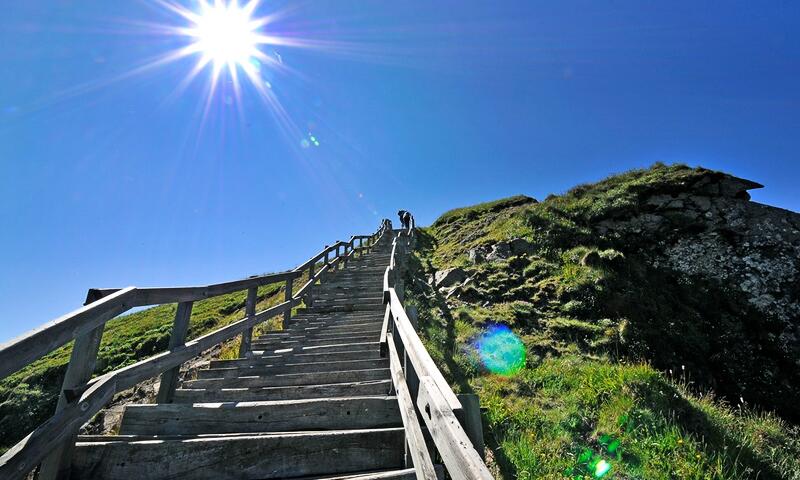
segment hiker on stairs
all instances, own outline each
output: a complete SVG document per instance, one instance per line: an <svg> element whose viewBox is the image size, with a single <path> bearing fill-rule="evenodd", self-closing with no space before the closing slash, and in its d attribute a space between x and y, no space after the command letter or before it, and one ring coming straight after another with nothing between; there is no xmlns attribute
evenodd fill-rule
<svg viewBox="0 0 800 480"><path fill-rule="evenodd" d="M410 227L411 217L411 213L407 211L403 210L399 210L398 213L399 218L403 229L406 230Z"/></svg>

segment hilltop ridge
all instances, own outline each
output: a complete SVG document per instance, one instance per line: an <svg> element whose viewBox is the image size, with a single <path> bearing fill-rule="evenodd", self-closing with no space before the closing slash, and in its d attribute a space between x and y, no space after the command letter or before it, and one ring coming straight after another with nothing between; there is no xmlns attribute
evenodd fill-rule
<svg viewBox="0 0 800 480"><path fill-rule="evenodd" d="M577 475L586 473L568 462L545 458L551 455L578 458L586 448L595 456L605 451L601 437L610 435L641 459L638 464L620 455L616 469L623 477L670 478L667 457L686 458L680 478L744 478L757 471L761 478L797 478L798 441L800 387L800 214L750 201L749 191L763 185L721 172L684 166L659 164L576 187L541 202L522 195L449 211L427 228L416 252L418 261L408 281L428 340L461 388L478 391L489 410L490 427L510 474L537 478L568 470ZM476 340L497 324L508 326L522 341L528 357L522 370L506 377L490 373L481 361ZM609 423L610 408L620 419L646 413L652 435L637 437ZM577 399L612 378L597 403ZM695 442L696 454L662 444L659 451L645 444ZM558 377L561 390L547 387ZM712 391L721 401L708 398Z"/></svg>

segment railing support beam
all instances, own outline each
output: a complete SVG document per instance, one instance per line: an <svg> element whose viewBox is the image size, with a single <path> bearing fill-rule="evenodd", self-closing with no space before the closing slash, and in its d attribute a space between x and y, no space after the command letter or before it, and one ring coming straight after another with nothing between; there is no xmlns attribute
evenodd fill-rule
<svg viewBox="0 0 800 480"><path fill-rule="evenodd" d="M291 277L286 280L284 301L288 302L291 301L293 297L292 290L293 292L293 280ZM288 327L291 317L291 307L284 312L283 323L283 329L286 329ZM309 287L308 293L308 297L310 300L311 295ZM312 269L313 272L313 266Z"/></svg>
<svg viewBox="0 0 800 480"><path fill-rule="evenodd" d="M61 412L78 399L86 388L87 382L91 379L95 366L100 343L105 325L102 324L89 332L76 338L71 355L56 408L56 413ZM38 479L44 480L67 479L69 475L77 431L69 435L60 446L49 453L42 462Z"/></svg>
<svg viewBox="0 0 800 480"><path fill-rule="evenodd" d="M193 302L183 302L178 304L169 343L169 350L171 351L184 345L187 337ZM181 366L177 366L163 373L162 373L158 392L156 398L156 403L171 403L177 386Z"/></svg>
<svg viewBox="0 0 800 480"><path fill-rule="evenodd" d="M479 399L477 395L473 394L458 394L457 396L462 406L463 419L459 419L465 431L473 446L483 460L485 457L485 449Z"/></svg>
<svg viewBox="0 0 800 480"><path fill-rule="evenodd" d="M256 308L257 298L257 287L251 287L248 291L246 303L246 317L249 319L254 317ZM251 326L243 332L239 352L239 358L244 358L251 349L253 327Z"/></svg>

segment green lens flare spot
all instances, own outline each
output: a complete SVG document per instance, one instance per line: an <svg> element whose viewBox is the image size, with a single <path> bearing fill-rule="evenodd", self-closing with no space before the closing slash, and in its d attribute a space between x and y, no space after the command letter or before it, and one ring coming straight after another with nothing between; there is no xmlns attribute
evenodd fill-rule
<svg viewBox="0 0 800 480"><path fill-rule="evenodd" d="M601 478L607 474L611 469L611 464L605 460L601 460L597 462L594 468L594 476L597 478Z"/></svg>
<svg viewBox="0 0 800 480"><path fill-rule="evenodd" d="M479 358L486 369L493 373L503 375L511 375L519 371L525 366L526 354L525 346L519 337L512 332L510 328L504 325L497 324L491 326L476 340L475 345Z"/></svg>

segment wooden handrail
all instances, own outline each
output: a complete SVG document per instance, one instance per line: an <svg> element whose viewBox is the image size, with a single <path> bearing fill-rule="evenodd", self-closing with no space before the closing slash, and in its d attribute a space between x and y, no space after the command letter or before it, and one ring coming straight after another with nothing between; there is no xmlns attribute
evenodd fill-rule
<svg viewBox="0 0 800 480"><path fill-rule="evenodd" d="M203 286L185 287L147 288L128 287L123 289L90 289L87 298L100 298L98 300L56 319L41 327L26 333L0 346L0 379L4 378L82 334L135 307L195 301L235 292L299 277L308 265L318 261L328 253L348 243L339 241L292 271L250 277L245 279ZM373 236L359 236L367 239Z"/></svg>
<svg viewBox="0 0 800 480"><path fill-rule="evenodd" d="M392 334L388 333L388 339L390 370L406 435L408 449L413 461L418 480L435 480L437 476L420 426L412 397L406 382L406 377L402 367Z"/></svg>
<svg viewBox="0 0 800 480"><path fill-rule="evenodd" d="M398 254L412 243L415 232L413 215L408 229L399 231L393 240L390 262L384 273L384 301L386 308L380 339L381 356L389 355L393 381L401 406L401 411L404 406L400 397L407 395L416 396L415 407L427 426L436 448L451 478L462 480L488 480L493 478L491 474L459 422L459 417L464 418L463 406L428 353L408 316L395 288L398 282ZM394 341L399 340L406 359L405 369L412 371L399 375L394 371L400 362L393 357L398 354ZM414 425L403 417L407 432L407 441L412 452L421 455L415 450L419 441L414 434ZM418 479L426 478L429 474L426 463L422 457L414 462L415 472ZM419 386L410 392L406 382L406 377L419 379Z"/></svg>
<svg viewBox="0 0 800 480"><path fill-rule="evenodd" d="M136 304L137 292L135 287L126 287L98 301L80 308L10 341L0 346L0 379L4 378L43 356L53 350L62 346L80 335L90 331L131 308Z"/></svg>
<svg viewBox="0 0 800 480"><path fill-rule="evenodd" d="M397 335L400 339L416 372L419 377L427 376L433 379L450 409L457 413L462 409L462 405L431 357L418 335L407 315L394 289L390 289L392 316L394 320L394 328Z"/></svg>
<svg viewBox="0 0 800 480"><path fill-rule="evenodd" d="M443 399L437 383L431 377L420 377L420 387L417 402L417 406L446 468L452 479L457 480L491 480L493 477L464 430L456 416Z"/></svg>
<svg viewBox="0 0 800 480"><path fill-rule="evenodd" d="M244 318L188 342L178 339L170 345L170 350L90 380L71 393L76 401L71 402L0 457L0 478L21 479L47 456L60 451L64 443L68 444L80 427L110 401L114 394L165 372L172 372L182 364L214 346L250 330L256 325L278 315L285 314L300 303L314 282L332 266L348 259L342 255L327 263L293 296L291 290L292 280L300 276L304 268L314 264L332 251L348 243L339 241L293 271L257 276L246 279L200 287L100 289L91 289L86 298L92 301L85 306L9 342L0 347L0 378L3 378L75 338L94 334L109 320L133 307L166 303L179 303L185 306L182 314L176 316L176 327L181 328L177 323L188 322L191 302L241 290L248 290L248 309ZM254 313L255 301L253 293L257 287L282 280L287 282L286 301L258 313ZM357 238L368 239L368 246L351 249L347 257L373 247L388 230L383 223L374 235L351 237L350 244Z"/></svg>

